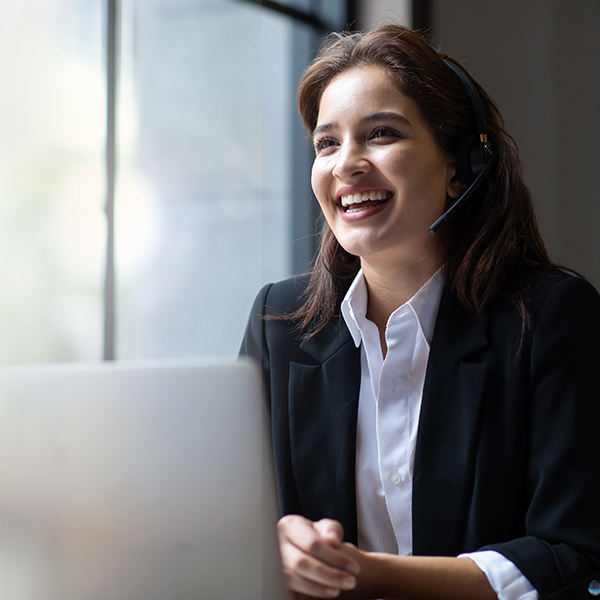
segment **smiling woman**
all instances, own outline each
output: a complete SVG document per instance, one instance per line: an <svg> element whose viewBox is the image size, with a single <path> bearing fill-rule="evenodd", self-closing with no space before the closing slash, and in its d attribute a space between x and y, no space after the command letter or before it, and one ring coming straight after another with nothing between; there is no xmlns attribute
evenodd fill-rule
<svg viewBox="0 0 600 600"><path fill-rule="evenodd" d="M600 298L591 284L551 263L538 230L530 194L523 182L518 149L505 130L498 108L477 83L467 93L460 73L419 34L390 24L365 34L333 34L302 78L297 95L301 118L316 147L311 181L324 217L319 253L309 274L264 287L254 303L241 351L260 360L267 386L277 478L283 515L279 525L281 551L289 587L301 597L450 599L573 600L595 594L600 581L600 484L595 476L600 450L595 425L600 419L599 386L595 372L600 359ZM431 224L468 192L473 194L433 236ZM494 158L480 170L469 163L483 151ZM483 132L473 106L479 97L487 126ZM478 169L486 183L465 193Z"/></svg>

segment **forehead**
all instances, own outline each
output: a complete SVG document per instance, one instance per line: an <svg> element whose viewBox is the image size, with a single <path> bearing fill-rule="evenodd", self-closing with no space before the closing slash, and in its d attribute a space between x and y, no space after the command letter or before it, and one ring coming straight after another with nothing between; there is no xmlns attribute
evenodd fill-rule
<svg viewBox="0 0 600 600"><path fill-rule="evenodd" d="M415 101L404 93L384 68L375 66L362 66L349 69L334 77L324 90L320 100L317 121L317 125L334 119L358 117L368 113L395 111L400 113L411 121L421 121L419 111Z"/></svg>

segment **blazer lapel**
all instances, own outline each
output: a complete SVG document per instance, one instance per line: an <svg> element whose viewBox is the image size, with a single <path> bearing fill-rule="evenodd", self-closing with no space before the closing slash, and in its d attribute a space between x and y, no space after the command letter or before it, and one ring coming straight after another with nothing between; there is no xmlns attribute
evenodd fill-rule
<svg viewBox="0 0 600 600"><path fill-rule="evenodd" d="M355 346L342 318L337 318L334 323L319 335L303 342L300 347L307 355L306 363L294 362L290 363L290 389L289 396L291 457L300 500L307 517L316 519L326 517L338 519L344 526L347 540L356 541L355 459L356 449L356 425L360 378L360 351Z"/></svg>
<svg viewBox="0 0 600 600"><path fill-rule="evenodd" d="M479 415L482 402L488 365L477 361L476 353L487 347L488 337L484 319L462 308L452 294L445 290L441 302L429 359L423 395L415 458L413 493L413 554L455 555L460 550L473 480Z"/></svg>

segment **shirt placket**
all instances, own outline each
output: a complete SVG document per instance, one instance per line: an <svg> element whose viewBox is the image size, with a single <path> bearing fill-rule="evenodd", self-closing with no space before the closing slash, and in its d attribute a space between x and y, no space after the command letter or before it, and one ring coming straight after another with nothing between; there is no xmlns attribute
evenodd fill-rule
<svg viewBox="0 0 600 600"><path fill-rule="evenodd" d="M413 436L411 399L414 395L411 389L414 350L417 331L416 317L410 307L406 306L391 318L386 331L386 340L388 347L388 353L382 365L377 400L377 418L379 465L381 478L389 517L392 524L398 547L399 554L410 554L412 550L412 458L410 441Z"/></svg>

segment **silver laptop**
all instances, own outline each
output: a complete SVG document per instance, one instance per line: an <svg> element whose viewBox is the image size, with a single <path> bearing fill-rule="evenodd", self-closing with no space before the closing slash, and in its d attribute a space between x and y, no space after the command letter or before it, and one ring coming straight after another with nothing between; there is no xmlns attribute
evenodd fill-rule
<svg viewBox="0 0 600 600"><path fill-rule="evenodd" d="M0 599L23 600L287 600L275 534L277 511L270 451L262 404L260 374L253 363L232 361L225 364L186 361L133 364L64 365L0 368Z"/></svg>

